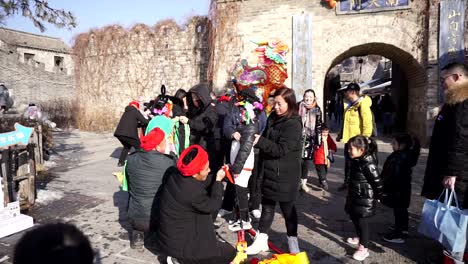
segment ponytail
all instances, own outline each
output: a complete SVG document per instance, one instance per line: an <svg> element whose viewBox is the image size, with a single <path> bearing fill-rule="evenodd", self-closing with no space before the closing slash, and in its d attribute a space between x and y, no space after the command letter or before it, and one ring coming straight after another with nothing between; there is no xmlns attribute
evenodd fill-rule
<svg viewBox="0 0 468 264"><path fill-rule="evenodd" d="M351 146L358 148L364 149L364 155L372 156L374 159L376 163L378 163L378 159L377 155L378 151L377 142L373 138L360 135L359 135L349 139L348 144Z"/></svg>
<svg viewBox="0 0 468 264"><path fill-rule="evenodd" d="M376 156L378 152L378 147L377 143L375 139L371 137L369 137L367 138L368 142L368 150L367 148L366 154Z"/></svg>

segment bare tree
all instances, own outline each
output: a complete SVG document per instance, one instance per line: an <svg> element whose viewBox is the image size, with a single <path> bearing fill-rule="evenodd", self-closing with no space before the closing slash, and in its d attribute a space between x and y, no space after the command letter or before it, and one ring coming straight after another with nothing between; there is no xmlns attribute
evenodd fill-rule
<svg viewBox="0 0 468 264"><path fill-rule="evenodd" d="M60 9L50 7L47 0L0 0L0 23L4 23L5 19L11 16L19 14L31 20L35 26L43 32L47 29L44 24L46 22L54 25L60 28L66 28L71 29L76 27L76 18L71 12Z"/></svg>

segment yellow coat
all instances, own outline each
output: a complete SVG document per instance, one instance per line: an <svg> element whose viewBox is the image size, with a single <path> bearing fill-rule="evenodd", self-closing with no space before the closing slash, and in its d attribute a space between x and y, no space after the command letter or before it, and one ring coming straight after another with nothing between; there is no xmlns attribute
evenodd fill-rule
<svg viewBox="0 0 468 264"><path fill-rule="evenodd" d="M347 104L345 102L344 120L342 134L342 139L343 143L347 143L349 139L353 137L358 135L362 135L367 137L371 136L373 128L373 118L371 109L372 101L369 96L364 96L364 98L354 105L353 105L348 108Z"/></svg>

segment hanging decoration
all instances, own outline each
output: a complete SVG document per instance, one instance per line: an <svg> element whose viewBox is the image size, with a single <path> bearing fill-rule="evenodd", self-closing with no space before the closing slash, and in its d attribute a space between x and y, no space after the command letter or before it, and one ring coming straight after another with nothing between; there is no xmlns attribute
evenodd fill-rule
<svg viewBox="0 0 468 264"><path fill-rule="evenodd" d="M257 45L255 52L258 58L258 67L250 67L245 59L242 60L236 64L232 73L233 76L236 81L236 88L241 90L247 87L253 88L257 95L262 99L262 103L266 106L268 96L277 89L283 86L285 81L288 77L286 65L286 56L289 51L289 47L279 39L276 41L251 41Z"/></svg>

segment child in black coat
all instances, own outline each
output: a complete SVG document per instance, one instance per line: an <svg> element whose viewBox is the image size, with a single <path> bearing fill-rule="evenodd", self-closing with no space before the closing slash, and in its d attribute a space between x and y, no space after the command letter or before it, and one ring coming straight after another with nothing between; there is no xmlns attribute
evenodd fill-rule
<svg viewBox="0 0 468 264"><path fill-rule="evenodd" d="M392 232L382 237L385 241L395 243L404 243L408 232L408 208L410 204L411 194L412 167L416 166L420 152L420 145L417 139L413 138L408 134L400 134L393 137L392 143L393 153L386 159L381 176L383 180L384 190L384 195L381 200L382 204L394 209L394 215L395 223Z"/></svg>
<svg viewBox="0 0 468 264"><path fill-rule="evenodd" d="M369 232L368 218L375 214L377 201L380 197L382 193L382 182L380 178L377 163L377 144L373 139L359 135L348 140L349 148L349 154L351 158L350 175L348 186L348 194L346 200L345 210L349 215L356 229L357 237L351 237L347 239L347 243L360 246L353 255L354 260L362 261L369 256L368 246Z"/></svg>

